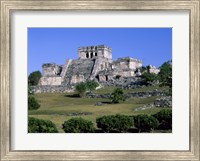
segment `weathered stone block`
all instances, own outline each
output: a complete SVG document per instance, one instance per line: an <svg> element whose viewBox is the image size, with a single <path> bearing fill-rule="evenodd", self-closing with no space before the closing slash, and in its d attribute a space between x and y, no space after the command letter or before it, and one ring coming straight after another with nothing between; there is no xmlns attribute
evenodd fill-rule
<svg viewBox="0 0 200 161"><path fill-rule="evenodd" d="M57 76L58 77L41 77L39 84L42 85L61 85L61 82L62 78Z"/></svg>

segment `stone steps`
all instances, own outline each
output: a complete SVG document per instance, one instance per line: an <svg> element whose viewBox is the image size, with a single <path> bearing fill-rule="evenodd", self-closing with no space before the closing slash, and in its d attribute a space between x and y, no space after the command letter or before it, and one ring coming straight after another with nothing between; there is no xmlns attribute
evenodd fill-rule
<svg viewBox="0 0 200 161"><path fill-rule="evenodd" d="M67 71L70 64L71 64L72 60L73 59L69 59L65 62L67 63L65 64L61 73L61 74L62 80L66 74Z"/></svg>
<svg viewBox="0 0 200 161"><path fill-rule="evenodd" d="M72 79L73 76L83 76L85 80L89 78L93 69L94 64L94 60L90 59L85 59L87 60L72 60L72 61L68 67L68 71L67 69L63 82L64 85L71 84L73 84Z"/></svg>

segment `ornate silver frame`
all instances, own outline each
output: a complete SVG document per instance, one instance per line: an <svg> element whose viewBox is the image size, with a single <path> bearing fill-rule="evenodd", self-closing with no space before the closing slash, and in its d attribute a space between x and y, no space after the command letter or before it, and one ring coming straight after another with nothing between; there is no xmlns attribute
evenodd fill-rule
<svg viewBox="0 0 200 161"><path fill-rule="evenodd" d="M42 0L41 1L35 0L0 0L1 4L1 44L0 67L0 104L1 110L0 127L1 133L0 137L1 143L1 160L125 160L188 160L192 161L196 160L200 160L199 156L200 146L200 125L199 118L200 92L199 79L200 73L199 69L200 65L199 42L199 4L200 0L185 0L181 1L177 0L162 0L158 1L146 0L142 1L134 0L124 0L120 1L108 0L98 0L94 1L84 0L71 1L67 0L56 0L52 1ZM171 11L180 10L186 10L190 12L190 85L190 147L189 151L15 151L11 150L10 123L11 118L10 113L11 109L10 108L10 96L12 92L10 82L11 70L10 66L11 62L10 58L11 56L11 44L10 19L14 10L38 10L42 11L49 10L113 10L117 11L122 10L127 10L131 11L138 10L143 11L150 10L154 11L161 10L167 10Z"/></svg>

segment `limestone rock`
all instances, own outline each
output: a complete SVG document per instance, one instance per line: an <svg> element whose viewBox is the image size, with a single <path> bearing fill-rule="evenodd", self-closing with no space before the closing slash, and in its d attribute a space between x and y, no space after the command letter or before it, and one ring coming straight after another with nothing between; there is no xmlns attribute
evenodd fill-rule
<svg viewBox="0 0 200 161"><path fill-rule="evenodd" d="M164 97L158 98L154 101L154 105L157 107L172 107L172 97L171 96L168 96Z"/></svg>

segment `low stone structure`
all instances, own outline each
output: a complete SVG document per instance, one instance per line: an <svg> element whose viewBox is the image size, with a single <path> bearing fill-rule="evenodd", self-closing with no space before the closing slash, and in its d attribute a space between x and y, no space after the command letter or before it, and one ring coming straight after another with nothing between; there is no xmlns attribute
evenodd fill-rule
<svg viewBox="0 0 200 161"><path fill-rule="evenodd" d="M134 111L139 111L148 109L155 108L154 104L152 103L148 104L147 104L140 107L134 109Z"/></svg>
<svg viewBox="0 0 200 161"><path fill-rule="evenodd" d="M157 107L172 107L172 97L170 96L166 96L164 97L158 98L154 101L154 105Z"/></svg>
<svg viewBox="0 0 200 161"><path fill-rule="evenodd" d="M35 94L36 93L64 93L73 92L74 90L74 89L68 86L58 85L53 85L55 86L49 85L44 85L40 86L34 86L32 87Z"/></svg>
<svg viewBox="0 0 200 161"><path fill-rule="evenodd" d="M161 91L155 90L153 91L139 92L135 92L124 94L125 98L143 98L155 96L166 96L166 91L160 90ZM101 94L87 93L86 96L88 98L97 98L108 99L112 96L111 95L110 93L105 94Z"/></svg>
<svg viewBox="0 0 200 161"><path fill-rule="evenodd" d="M172 106L172 97L170 96L163 96L160 98L158 98L152 103L144 105L135 109L134 111L137 111L149 109L159 107L165 108L167 107L171 108Z"/></svg>
<svg viewBox="0 0 200 161"><path fill-rule="evenodd" d="M155 67L156 66L149 65L149 71L147 72L151 73L158 74L160 71L161 70Z"/></svg>
<svg viewBox="0 0 200 161"><path fill-rule="evenodd" d="M44 76L42 77L41 77L40 81L40 85L61 85L62 79L60 76Z"/></svg>

